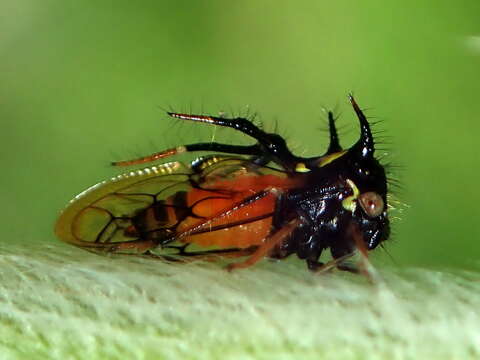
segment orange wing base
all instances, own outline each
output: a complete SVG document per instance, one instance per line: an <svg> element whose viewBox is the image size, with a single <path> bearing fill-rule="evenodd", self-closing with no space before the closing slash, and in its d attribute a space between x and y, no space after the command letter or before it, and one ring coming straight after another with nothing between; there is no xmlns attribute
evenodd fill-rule
<svg viewBox="0 0 480 360"><path fill-rule="evenodd" d="M194 214L202 218L188 217L180 223L177 229L177 233L186 233L200 226L206 231L197 234L185 236L181 241L187 243L194 243L203 247L217 246L223 248L234 247L244 249L254 245L260 245L271 231L272 216L262 218L262 216L273 214L277 197L272 191L257 200L244 204L245 200L268 189L286 189L290 180L272 175L254 176L243 175L231 180L218 181L208 186L216 192L200 189L192 189L188 194L187 200L188 206L192 208ZM232 194L223 198L219 198L219 194L223 190L232 192ZM213 231L207 230L223 226L227 228ZM250 221L256 218L260 220Z"/></svg>

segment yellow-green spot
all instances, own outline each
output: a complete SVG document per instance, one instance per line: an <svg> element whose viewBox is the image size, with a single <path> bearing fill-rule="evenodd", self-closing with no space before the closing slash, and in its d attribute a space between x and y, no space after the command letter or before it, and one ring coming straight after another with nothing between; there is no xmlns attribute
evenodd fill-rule
<svg viewBox="0 0 480 360"><path fill-rule="evenodd" d="M321 158L318 164L318 167L322 167L330 163L340 157L344 155L347 151L345 150L343 151L342 151L327 155Z"/></svg>
<svg viewBox="0 0 480 360"><path fill-rule="evenodd" d="M311 169L307 168L305 164L301 162L297 163L296 166L295 171L297 172L306 173L304 172L309 172L310 170Z"/></svg>
<svg viewBox="0 0 480 360"><path fill-rule="evenodd" d="M353 181L349 179L346 180L347 183L351 188L353 192L354 193L350 196L349 196L342 201L342 204L343 208L351 212L355 211L357 205L356 201L360 193L359 189L357 187Z"/></svg>

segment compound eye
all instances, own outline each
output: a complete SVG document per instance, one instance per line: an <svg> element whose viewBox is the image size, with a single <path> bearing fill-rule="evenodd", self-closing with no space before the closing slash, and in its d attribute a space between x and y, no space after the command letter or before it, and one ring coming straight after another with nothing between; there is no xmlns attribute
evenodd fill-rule
<svg viewBox="0 0 480 360"><path fill-rule="evenodd" d="M359 195L359 202L362 208L368 216L373 217L377 217L383 212L384 208L384 202L381 196L374 192L367 192Z"/></svg>

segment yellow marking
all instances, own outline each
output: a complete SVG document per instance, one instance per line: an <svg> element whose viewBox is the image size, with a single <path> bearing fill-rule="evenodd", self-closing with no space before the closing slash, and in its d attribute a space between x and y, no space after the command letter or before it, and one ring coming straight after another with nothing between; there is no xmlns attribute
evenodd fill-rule
<svg viewBox="0 0 480 360"><path fill-rule="evenodd" d="M209 167L223 160L228 159L225 157L221 157L213 156L213 157L206 159L204 159L199 167L200 170L204 170Z"/></svg>
<svg viewBox="0 0 480 360"><path fill-rule="evenodd" d="M348 150L343 150L345 151L342 151L327 155L321 158L318 164L318 167L322 167L330 163L340 157L344 155L347 151Z"/></svg>
<svg viewBox="0 0 480 360"><path fill-rule="evenodd" d="M307 168L305 164L301 162L300 162L296 164L295 171L298 172L304 173L307 172L312 171L308 168Z"/></svg>
<svg viewBox="0 0 480 360"><path fill-rule="evenodd" d="M347 210L353 213L356 209L357 203L356 201L359 196L360 192L359 190L353 181L349 179L346 180L347 183L351 188L354 194L342 200L342 207Z"/></svg>

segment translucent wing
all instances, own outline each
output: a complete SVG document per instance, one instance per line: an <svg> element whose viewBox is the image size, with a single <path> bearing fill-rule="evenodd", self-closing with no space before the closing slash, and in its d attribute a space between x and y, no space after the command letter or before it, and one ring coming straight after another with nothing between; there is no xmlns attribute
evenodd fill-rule
<svg viewBox="0 0 480 360"><path fill-rule="evenodd" d="M55 229L57 236L68 243L94 250L103 250L119 252L142 252L160 246L193 243L202 247L214 246L222 248L236 247L245 248L260 243L270 230L272 216L275 206L275 195L268 191L268 187L287 187L291 185L289 180L282 171L256 165L246 159L212 156L187 167L178 161L128 172L95 185L75 197L61 215Z"/></svg>

